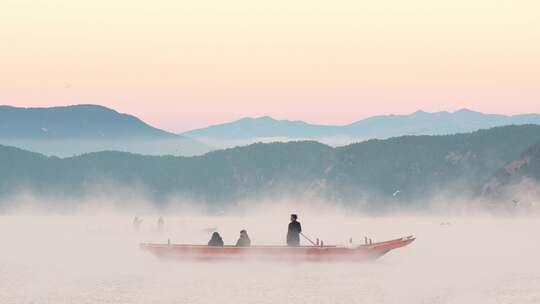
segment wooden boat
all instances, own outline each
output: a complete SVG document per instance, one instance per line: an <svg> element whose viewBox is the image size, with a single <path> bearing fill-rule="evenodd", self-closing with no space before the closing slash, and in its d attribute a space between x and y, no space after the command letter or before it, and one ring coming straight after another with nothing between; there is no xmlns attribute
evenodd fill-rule
<svg viewBox="0 0 540 304"><path fill-rule="evenodd" d="M237 259L242 258L269 259L275 259L284 260L291 259L304 260L327 261L335 260L352 261L365 261L374 260L394 249L406 246L414 241L416 237L410 236L382 242L352 246L337 246L333 245L315 246L300 246L296 247L282 246L261 245L246 247L227 246L221 247L215 247L203 245L169 244L158 244L146 243L140 244L140 248L162 258L187 259L201 259L205 260L214 259Z"/></svg>

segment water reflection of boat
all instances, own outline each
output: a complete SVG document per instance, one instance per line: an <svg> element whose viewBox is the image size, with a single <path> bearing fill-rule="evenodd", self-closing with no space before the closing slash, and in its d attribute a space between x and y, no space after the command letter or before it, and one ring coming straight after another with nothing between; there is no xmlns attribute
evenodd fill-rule
<svg viewBox="0 0 540 304"><path fill-rule="evenodd" d="M304 246L294 247L265 245L261 246L239 247L234 246L214 247L203 245L171 244L158 244L144 243L139 246L144 250L150 252L159 257L165 258L186 259L235 259L245 257L284 259L294 259L328 261L332 260L357 261L365 261L374 260L395 249L406 246L416 239L412 236L400 238L388 241L354 246L337 246L333 245L315 246Z"/></svg>

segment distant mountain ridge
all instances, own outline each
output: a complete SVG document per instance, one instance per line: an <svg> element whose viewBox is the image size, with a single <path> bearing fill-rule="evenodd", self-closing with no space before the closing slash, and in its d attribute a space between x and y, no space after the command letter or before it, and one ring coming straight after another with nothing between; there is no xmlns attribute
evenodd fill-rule
<svg viewBox="0 0 540 304"><path fill-rule="evenodd" d="M147 124L135 116L120 113L111 109L97 105L84 104L68 106L41 108L23 108L8 106L0 106L0 144L18 147L48 155L53 155L62 157L107 150L113 150L154 155L172 154L177 155L188 155L201 154L212 150L209 146L200 142L158 129Z"/></svg>
<svg viewBox="0 0 540 304"><path fill-rule="evenodd" d="M102 151L120 151L151 155L200 155L216 149L247 145L256 142L268 142L298 140L311 140L334 146L342 146L371 139L383 139L408 135L438 135L464 133L499 126L509 125L540 124L540 114L527 114L510 116L480 113L464 109L454 112L440 112L430 113L418 111L409 115L389 115L377 116L361 120L348 125L336 126L310 124L302 121L276 120L268 116L256 118L245 118L229 123L212 126L183 133L179 135L150 126L135 116L121 113L99 105L84 104L79 105L44 108L23 108L8 106L0 106L0 144L51 155L63 157Z"/></svg>
<svg viewBox="0 0 540 304"><path fill-rule="evenodd" d="M97 105L82 104L78 105L42 108L24 108L8 106L0 106L0 138L6 138L13 137L39 139L71 138L75 139L116 138L142 137L161 138L177 138L175 134L152 127L134 116L120 113L111 109Z"/></svg>
<svg viewBox="0 0 540 304"><path fill-rule="evenodd" d="M331 136L338 133L340 127L336 126L332 126L309 124L302 121L280 120L276 120L268 116L254 118L246 117L233 122L210 126L206 128L198 129L182 133L180 134L186 136L195 138L202 137L225 139L246 139L260 137L285 137L296 138L326 135Z"/></svg>
<svg viewBox="0 0 540 304"><path fill-rule="evenodd" d="M276 138L318 140L322 142L328 142L330 138L344 139L343 144L370 139L383 139L406 135L439 135L463 133L500 126L509 125L540 124L540 114L527 114L510 116L494 114L485 114L466 109L462 109L454 112L437 112L431 113L420 111L407 115L386 115L370 117L347 125L339 126L309 124L302 121L276 120L270 117L245 118L229 123L212 126L181 133L181 135L195 139L213 141L257 141L262 138Z"/></svg>

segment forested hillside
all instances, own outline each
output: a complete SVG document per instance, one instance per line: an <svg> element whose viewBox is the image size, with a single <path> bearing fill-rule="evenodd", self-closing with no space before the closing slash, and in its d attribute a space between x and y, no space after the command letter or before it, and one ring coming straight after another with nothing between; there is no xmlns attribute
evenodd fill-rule
<svg viewBox="0 0 540 304"><path fill-rule="evenodd" d="M410 205L423 201L436 194L445 192L459 196L472 196L503 166L516 159L527 149L540 141L540 125L501 127L464 134L441 136L409 136L393 138L386 140L373 140L338 148L334 148L315 142L301 142L258 144L218 151L195 157L149 156L117 152L101 152L66 158L48 157L9 147L0 147L0 192L4 198L24 191L43 196L73 196L90 195L97 189L116 189L110 185L126 188L143 189L157 204L175 196L185 197L214 205L231 203L242 199L269 198L282 196L311 194L348 204L365 203L372 207L388 204ZM537 162L531 162L529 174L538 174Z"/></svg>

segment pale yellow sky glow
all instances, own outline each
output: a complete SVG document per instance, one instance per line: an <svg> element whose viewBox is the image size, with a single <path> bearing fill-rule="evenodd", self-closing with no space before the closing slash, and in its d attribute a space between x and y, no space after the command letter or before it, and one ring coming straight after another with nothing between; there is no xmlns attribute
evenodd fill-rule
<svg viewBox="0 0 540 304"><path fill-rule="evenodd" d="M88 0L52 1L0 0L0 103L21 106L47 106L86 103L97 103L136 115L154 125L174 132L249 116L270 115L277 118L300 119L312 122L344 124L370 115L413 112L419 109L430 111L451 110L466 107L486 112L507 113L540 112L540 1L476 1L472 0L436 1L203 1L114 1Z"/></svg>

